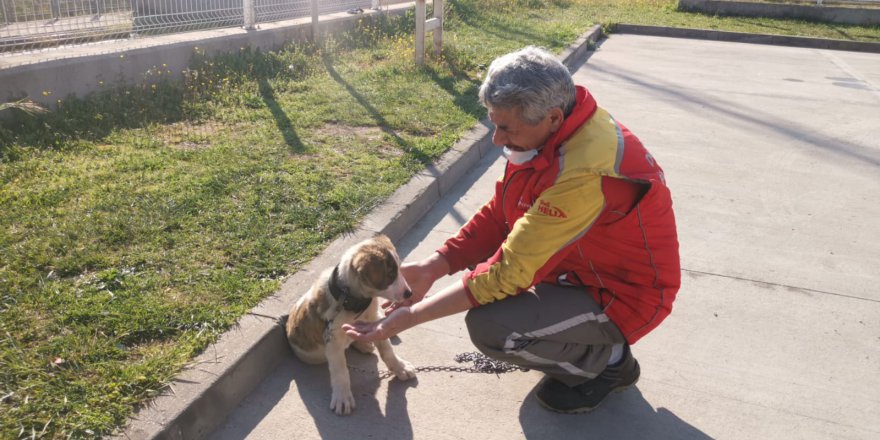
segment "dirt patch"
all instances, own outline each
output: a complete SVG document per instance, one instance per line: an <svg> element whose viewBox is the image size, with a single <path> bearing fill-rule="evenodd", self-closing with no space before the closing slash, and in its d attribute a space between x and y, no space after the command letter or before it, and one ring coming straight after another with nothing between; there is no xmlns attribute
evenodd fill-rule
<svg viewBox="0 0 880 440"><path fill-rule="evenodd" d="M340 152L344 152L350 148L368 146L377 154L384 156L399 156L403 154L403 151L395 145L387 141L384 132L380 127L370 126L351 126L343 124L333 123L329 123L314 131L316 137L323 138L331 143L333 148Z"/></svg>
<svg viewBox="0 0 880 440"><path fill-rule="evenodd" d="M218 122L209 122L194 124L190 122L179 122L163 126L161 130L155 134L168 147L186 151L195 151L207 149L212 145L212 140L228 127Z"/></svg>
<svg viewBox="0 0 880 440"><path fill-rule="evenodd" d="M368 141L379 141L382 137L382 130L378 127L351 126L343 124L329 123L314 131L319 136L325 137L348 138L355 138Z"/></svg>

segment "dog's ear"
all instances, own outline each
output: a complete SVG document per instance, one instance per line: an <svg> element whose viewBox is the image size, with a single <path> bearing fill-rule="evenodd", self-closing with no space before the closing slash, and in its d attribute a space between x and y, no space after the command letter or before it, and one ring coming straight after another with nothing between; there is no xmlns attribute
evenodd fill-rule
<svg viewBox="0 0 880 440"><path fill-rule="evenodd" d="M370 287L379 290L383 290L387 288L396 280L398 273L398 264L394 255L388 247L371 243L364 246L360 251L356 253L351 263L352 268L361 280Z"/></svg>

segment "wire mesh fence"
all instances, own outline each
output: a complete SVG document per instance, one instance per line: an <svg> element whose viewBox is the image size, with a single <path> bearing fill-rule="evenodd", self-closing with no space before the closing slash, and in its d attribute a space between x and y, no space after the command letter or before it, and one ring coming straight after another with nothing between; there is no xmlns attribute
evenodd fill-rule
<svg viewBox="0 0 880 440"><path fill-rule="evenodd" d="M311 4L310 0L263 0L257 2L255 12L256 22L259 23L285 20L307 16L311 14Z"/></svg>
<svg viewBox="0 0 880 440"><path fill-rule="evenodd" d="M243 22L243 2L239 0L189 0L181 1L159 0L132 0L133 30L138 35L143 34L147 35L163 33L179 32L209 28L235 26L241 26Z"/></svg>
<svg viewBox="0 0 880 440"><path fill-rule="evenodd" d="M313 0L0 0L0 56L67 45L106 40L131 39L145 36L216 28L242 26L246 24L246 16L254 17L254 23L263 23L312 16ZM318 15L346 11L356 13L390 3L402 3L408 0L317 0Z"/></svg>
<svg viewBox="0 0 880 440"><path fill-rule="evenodd" d="M0 52L6 53L30 50L72 43L126 37L130 34L132 27L132 15L129 0L68 1L58 0L0 0L2 15L0 22Z"/></svg>
<svg viewBox="0 0 880 440"><path fill-rule="evenodd" d="M327 0L105 0L99 5L92 1L16 0L0 0L3 13L0 29L0 162L8 145L23 146L62 145L70 139L101 138L110 132L132 134L139 140L188 151L206 149L228 136L239 140L240 133L252 133L260 129L242 128L252 122L237 119L241 107L275 120L281 129L282 141L295 148L300 144L292 121L277 104L273 78L305 78L312 69L322 67L322 60L308 49L293 44L277 52L259 50L278 46L277 41L296 42L305 37L296 28L308 29L314 11L328 32L343 31L387 16L368 9L379 9L403 17L413 1ZM275 22L304 17L300 22L266 27L252 35L237 31L182 35L178 32L234 26ZM366 20L346 19L362 13ZM254 5L246 20L246 4Z"/></svg>

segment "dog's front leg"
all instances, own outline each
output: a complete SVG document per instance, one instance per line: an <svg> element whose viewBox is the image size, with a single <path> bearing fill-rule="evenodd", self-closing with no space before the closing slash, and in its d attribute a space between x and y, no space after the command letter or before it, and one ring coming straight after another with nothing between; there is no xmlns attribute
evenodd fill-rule
<svg viewBox="0 0 880 440"><path fill-rule="evenodd" d="M340 342L344 335L334 334L330 341L328 341L325 347L325 352L328 362L332 391L330 408L338 415L348 415L355 407L355 401L351 389L350 376L345 355L345 346Z"/></svg>
<svg viewBox="0 0 880 440"><path fill-rule="evenodd" d="M386 365L395 375L400 380L408 380L416 378L416 368L410 363L397 356L394 352L389 340L385 339L385 340L376 341L375 344L381 358Z"/></svg>

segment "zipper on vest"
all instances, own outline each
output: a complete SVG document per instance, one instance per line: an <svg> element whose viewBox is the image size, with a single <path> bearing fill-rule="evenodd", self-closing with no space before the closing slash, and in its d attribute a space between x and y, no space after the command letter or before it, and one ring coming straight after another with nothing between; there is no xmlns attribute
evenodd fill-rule
<svg viewBox="0 0 880 440"><path fill-rule="evenodd" d="M512 229L508 217L507 219L506 202L506 193L509 186L512 182L515 175L523 171L522 169L513 172L509 177L507 177L504 185L502 191L502 196L501 200L502 206L502 212L505 216L505 222L509 228L507 229Z"/></svg>

